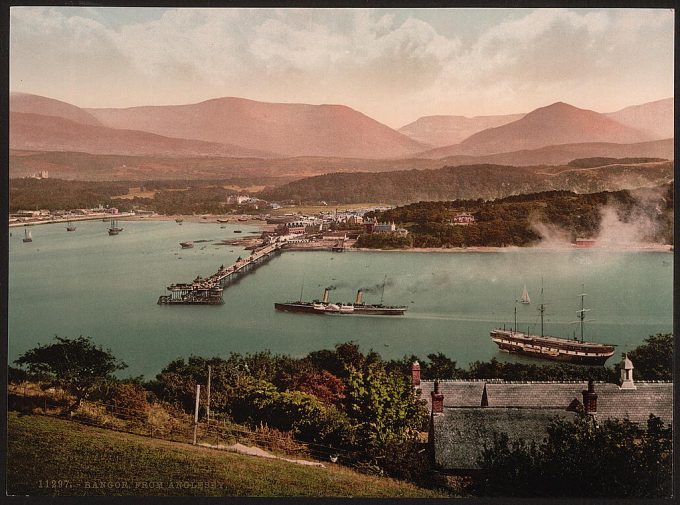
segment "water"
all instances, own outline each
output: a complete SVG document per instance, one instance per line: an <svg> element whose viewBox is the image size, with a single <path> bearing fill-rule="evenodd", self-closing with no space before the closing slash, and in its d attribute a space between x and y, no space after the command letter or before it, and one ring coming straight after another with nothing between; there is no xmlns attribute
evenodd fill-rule
<svg viewBox="0 0 680 505"><path fill-rule="evenodd" d="M77 232L66 233L64 224L32 226L34 243L23 244L21 228L12 228L9 256L9 361L39 343L47 343L55 336L88 335L130 365L121 375L155 376L171 360L192 355L215 356L264 350L298 356L353 339L365 350L373 349L386 358L442 352L463 366L474 360L522 359L499 352L488 336L490 328L512 324L514 303L526 282L533 304L518 304L518 329L539 332L540 277L544 277L545 333L569 337L579 328L574 323L584 283L589 314L585 334L601 342L616 344L621 353L633 349L649 334L672 331L672 254L649 252L628 252L511 250L497 253L284 252L225 290L223 306L160 306L155 303L170 282L190 281L198 275L206 276L249 252L237 246L196 243L194 249L180 250L179 241L237 238L259 230L251 225L206 223L142 221L121 222L124 232L111 238L106 234L107 222L77 222ZM387 275L384 303L409 305L404 317L306 315L275 312L273 302L299 299L302 286L304 299L321 298L324 286L335 285L330 301L352 301L359 287L379 286ZM380 301L380 287L363 297L367 303Z"/></svg>

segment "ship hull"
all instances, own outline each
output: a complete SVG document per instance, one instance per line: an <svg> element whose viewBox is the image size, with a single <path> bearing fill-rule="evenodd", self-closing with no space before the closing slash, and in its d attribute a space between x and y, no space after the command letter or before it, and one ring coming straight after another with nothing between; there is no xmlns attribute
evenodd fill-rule
<svg viewBox="0 0 680 505"><path fill-rule="evenodd" d="M406 312L406 307L370 306L359 306L355 305L353 310L350 312L334 311L330 310L316 309L312 303L298 302L289 302L287 303L275 303L274 305L276 310L290 312L341 315L402 315Z"/></svg>
<svg viewBox="0 0 680 505"><path fill-rule="evenodd" d="M510 353L522 355L540 359L567 363L589 365L603 365L614 353L614 347L602 344L586 343L555 337L538 337L505 330L496 330L491 332L492 341L503 351Z"/></svg>
<svg viewBox="0 0 680 505"><path fill-rule="evenodd" d="M310 302L310 304L302 303L275 303L275 309L281 311L290 312L309 313L313 313L322 314L325 312L322 310L316 310Z"/></svg>

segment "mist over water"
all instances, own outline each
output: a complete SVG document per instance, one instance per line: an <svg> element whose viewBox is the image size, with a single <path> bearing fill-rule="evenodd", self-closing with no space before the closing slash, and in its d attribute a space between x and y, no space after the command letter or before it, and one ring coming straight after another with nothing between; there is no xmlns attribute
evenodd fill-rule
<svg viewBox="0 0 680 505"><path fill-rule="evenodd" d="M125 232L113 238L106 235L107 222L77 222L77 232L69 233L59 224L31 227L34 243L22 244L23 230L14 227L10 238L9 303L9 360L39 343L49 342L55 334L62 336L88 335L130 365L122 374L152 377L173 359L193 355L211 356L266 350L298 356L351 340L388 358L443 352L462 365L478 359L519 359L499 352L488 336L492 327L512 326L514 305L526 283L533 304L517 304L519 330L541 331L538 310L542 280L546 334L572 336L581 292L585 288L588 317L586 338L616 344L618 353L635 348L648 334L672 331L672 255L668 253L602 250L511 249L492 253L317 252L287 251L224 290L224 306L160 306L155 303L168 284L213 274L221 264L227 265L246 252L237 246L218 246L217 240L240 237L232 233L237 227L246 234L257 229L239 224L221 229L219 223L121 222ZM300 300L321 299L324 287L331 287L330 302L352 302L361 287L365 303L379 303L384 287L384 303L409 306L405 317L307 315L275 312L273 302ZM179 241L213 240L181 251Z"/></svg>

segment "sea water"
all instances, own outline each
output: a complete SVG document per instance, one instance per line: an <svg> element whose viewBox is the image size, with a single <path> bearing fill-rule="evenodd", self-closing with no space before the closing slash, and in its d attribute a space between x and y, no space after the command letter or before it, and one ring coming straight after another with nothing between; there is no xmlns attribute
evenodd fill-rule
<svg viewBox="0 0 680 505"><path fill-rule="evenodd" d="M618 354L636 348L648 334L672 331L672 253L631 251L511 249L495 252L365 252L285 251L225 289L223 306L165 306L155 303L170 283L191 281L198 275L205 277L251 253L239 246L217 245L220 241L259 233L258 228L250 225L161 221L120 221L124 231L116 237L107 235L108 222L79 221L75 232L66 232L64 224L32 226L33 243L22 243L23 229L12 227L9 251L9 362L36 345L49 343L55 335L71 337L86 335L127 363L128 368L120 374L153 377L170 361L195 355L207 357L268 350L300 357L313 350L333 348L338 343L354 341L365 351L372 349L387 359L442 352L462 366L479 359L530 360L501 353L488 337L491 328L514 325L515 306L519 331L540 332L539 303L545 302L545 334L567 337L580 334L577 315L583 291L587 314L584 327L586 339L616 345ZM321 299L324 287L331 287L330 301L352 302L358 288L365 288L364 302L408 306L405 316L349 316L275 312L274 302ZM525 283L533 303L517 303ZM180 249L179 242L194 240L194 249Z"/></svg>

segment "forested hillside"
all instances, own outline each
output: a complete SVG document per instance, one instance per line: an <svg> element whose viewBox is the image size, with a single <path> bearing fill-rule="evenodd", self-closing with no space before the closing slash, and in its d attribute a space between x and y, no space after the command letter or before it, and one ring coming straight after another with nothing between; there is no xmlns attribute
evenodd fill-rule
<svg viewBox="0 0 680 505"><path fill-rule="evenodd" d="M449 167L433 170L413 170L384 173L336 173L307 178L289 183L263 193L262 198L272 201L355 203L363 202L408 203L424 200L489 199L506 197L512 195L554 190L568 190L580 193L592 193L663 184L673 179L673 162L654 163L631 165L621 163L586 169L573 166L547 166L519 167L487 164Z"/></svg>
<svg viewBox="0 0 680 505"><path fill-rule="evenodd" d="M635 191L600 192L591 194L581 194L565 191L555 191L513 196L493 201L471 200L419 202L381 212L368 213L368 217L375 217L380 221L394 221L409 230L413 247L515 246L537 245L540 241L568 244L578 237L599 238L605 241L627 244L639 242L655 242L671 244L673 239L673 185L668 184L657 188L647 188ZM471 213L475 219L474 224L456 225L452 223L454 217L462 213ZM362 247L384 248L380 241L368 239L369 235L361 235L358 245Z"/></svg>

